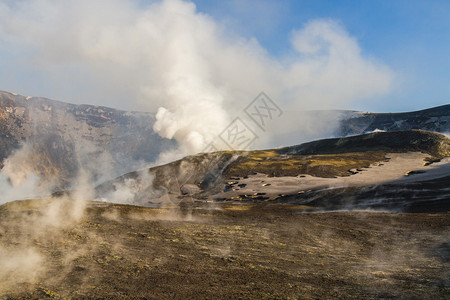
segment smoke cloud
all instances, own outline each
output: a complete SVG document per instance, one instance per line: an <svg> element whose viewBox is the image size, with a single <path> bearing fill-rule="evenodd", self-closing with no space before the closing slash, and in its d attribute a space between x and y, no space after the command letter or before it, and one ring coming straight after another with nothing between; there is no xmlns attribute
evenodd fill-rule
<svg viewBox="0 0 450 300"><path fill-rule="evenodd" d="M47 196L51 193L52 185L52 181L42 182L39 174L36 174L35 165L33 161L33 150L31 144L27 143L3 161L3 167L0 172L0 189L2 192L0 199L0 205L11 201L25 199L40 196Z"/></svg>
<svg viewBox="0 0 450 300"><path fill-rule="evenodd" d="M143 5L140 1L100 1L74 0L58 1L44 0L38 1L25 0L21 1L0 1L0 51L10 58L8 64L14 71L13 76L4 74L0 76L3 82L12 82L15 74L23 81L24 72L32 72L36 78L29 85L50 86L54 96L129 109L139 109L157 112L157 121L154 128L161 136L176 139L183 154L200 151L229 124L236 114L262 90L268 93L286 111L339 108L347 108L353 100L369 99L389 92L393 81L393 71L385 65L362 53L358 43L337 21L318 19L301 25L291 33L292 49L281 57L274 57L253 38L243 38L206 14L198 12L194 3L180 0L165 0ZM294 128L276 128L287 134L301 131L302 122ZM267 145L271 145L271 132L266 135ZM298 119L294 113L284 118ZM286 124L294 123L287 119Z"/></svg>

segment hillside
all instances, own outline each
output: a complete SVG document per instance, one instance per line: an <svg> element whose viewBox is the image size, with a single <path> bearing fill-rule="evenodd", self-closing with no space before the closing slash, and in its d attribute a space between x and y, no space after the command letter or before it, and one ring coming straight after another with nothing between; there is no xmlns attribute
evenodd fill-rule
<svg viewBox="0 0 450 300"><path fill-rule="evenodd" d="M212 201L241 202L285 202L288 197L290 203L310 203L310 192L346 186L366 186L377 185L403 178L406 172L415 171L420 174L408 177L416 180L421 178L434 179L450 174L450 170L445 158L450 156L450 139L440 134L430 132L413 130L414 131L380 132L352 137L322 140L285 148L259 151L226 151L190 156L166 165L127 174L113 181L100 185L97 189L98 197L108 199L125 190L133 195L125 200L128 203L143 205L161 205L168 202L173 203ZM449 194L442 185L436 192L442 191L442 196ZM327 208L326 204L316 208ZM443 211L448 208L442 206Z"/></svg>
<svg viewBox="0 0 450 300"><path fill-rule="evenodd" d="M111 108L88 105L75 105L38 97L26 97L6 92L0 92L0 168L14 152L17 156L14 160L20 161L20 172L35 173L44 181L51 183L55 190L69 187L75 180L81 169L92 175L93 182L101 182L140 168L155 160L164 151L175 147L175 141L162 138L153 131L155 117L153 113L119 111ZM304 112L301 119L310 120L340 119L338 129L329 128L326 135L345 136L365 133L378 129L389 131L396 130L423 129L438 132L449 132L450 105L438 107L416 112L389 114L381 114L346 111L326 111ZM320 171L321 167L314 170L308 169L308 174L323 174L329 170ZM334 170L328 176L333 176L340 172ZM313 126L327 127L327 123ZM298 128L298 132L303 132L303 128ZM368 160L378 159L374 157Z"/></svg>

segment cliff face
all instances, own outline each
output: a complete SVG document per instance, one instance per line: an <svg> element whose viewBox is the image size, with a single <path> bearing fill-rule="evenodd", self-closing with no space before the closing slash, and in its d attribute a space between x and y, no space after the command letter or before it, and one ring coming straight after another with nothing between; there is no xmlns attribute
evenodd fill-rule
<svg viewBox="0 0 450 300"><path fill-rule="evenodd" d="M96 177L103 173L112 177L134 169L139 165L154 161L162 150L170 148L175 145L173 141L161 138L152 129L156 118L153 113L127 112L104 107L88 105L75 105L37 97L25 97L5 92L0 92L0 160L3 166L5 159L18 151L26 151L27 153L19 155L22 162L28 169L46 179L58 176L56 186L65 187L77 174L82 168L88 171Z"/></svg>

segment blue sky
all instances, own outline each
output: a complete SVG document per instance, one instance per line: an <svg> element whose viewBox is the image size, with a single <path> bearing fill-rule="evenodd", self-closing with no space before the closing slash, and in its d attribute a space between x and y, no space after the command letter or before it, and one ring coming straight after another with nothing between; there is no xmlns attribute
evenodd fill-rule
<svg viewBox="0 0 450 300"><path fill-rule="evenodd" d="M260 1L230 0L219 1L195 0L198 10L224 22L233 30L248 37L255 37L274 56L281 55L290 49L290 34L293 29L299 28L312 19L332 19L339 22L351 36L355 37L364 54L383 62L392 68L397 75L395 86L392 92L369 103L366 101L353 103L354 109L385 112L390 111L404 111L424 108L450 103L450 1L446 0L437 1L403 0L340 1L334 0L308 0L278 1L264 0Z"/></svg>

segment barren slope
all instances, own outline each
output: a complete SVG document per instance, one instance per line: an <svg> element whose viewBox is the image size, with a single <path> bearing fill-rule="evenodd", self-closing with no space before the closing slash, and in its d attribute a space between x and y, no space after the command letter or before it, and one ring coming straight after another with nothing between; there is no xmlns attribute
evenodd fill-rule
<svg viewBox="0 0 450 300"><path fill-rule="evenodd" d="M357 212L328 213L324 214L303 213L299 206L235 206L221 205L209 208L172 210L94 203L89 204L83 217L77 221L61 224L46 222L52 202L35 200L11 203L0 207L0 296L6 299L49 298L168 299L219 298L267 299L330 298L348 299L363 298L368 299L389 298L442 299L450 297L449 264L449 220L447 214L404 214Z"/></svg>
<svg viewBox="0 0 450 300"><path fill-rule="evenodd" d="M403 178L407 172L410 180L429 180L449 176L450 172L449 163L444 158L450 156L450 139L440 134L414 130L412 131L382 132L345 138L322 140L286 148L260 151L228 151L195 155L166 165L128 174L98 187L99 197L106 197L119 190L132 184L135 197L128 202L143 205L160 205L169 203L176 204L187 202L221 201L232 202L286 202L304 204L313 203L311 193L319 190L336 189L350 187L370 187L391 182ZM447 187L437 183L426 188L435 188L435 193L447 204L449 193ZM367 200L356 196L355 189L345 189L357 201ZM322 205L316 208L335 208L340 206ZM403 188L408 188L407 182L397 184ZM397 205L399 210L409 206ZM449 205L440 207L445 212ZM418 197L418 201L425 200Z"/></svg>

